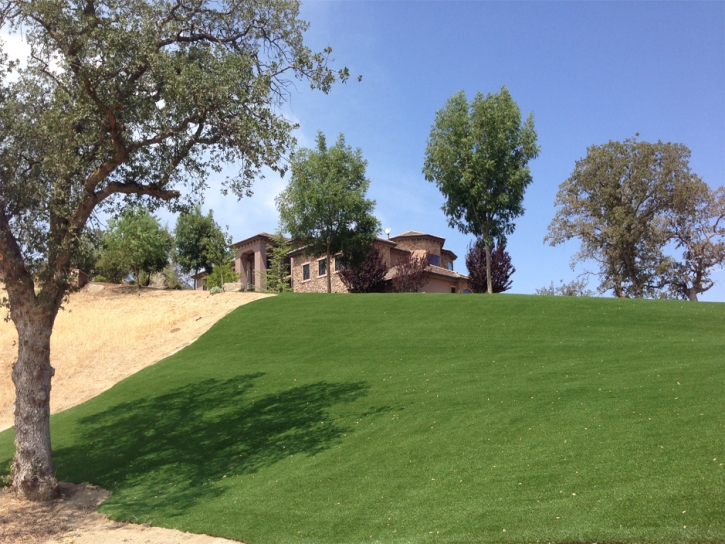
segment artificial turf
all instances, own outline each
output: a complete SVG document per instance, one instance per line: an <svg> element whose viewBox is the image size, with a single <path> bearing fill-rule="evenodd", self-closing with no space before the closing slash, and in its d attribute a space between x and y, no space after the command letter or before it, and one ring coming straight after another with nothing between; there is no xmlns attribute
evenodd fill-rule
<svg viewBox="0 0 725 544"><path fill-rule="evenodd" d="M97 398L51 418L58 479L99 484L114 493L99 509L112 517L264 544L394 542L725 542L725 304L533 296L367 295L295 295L268 298L239 308L186 349L130 377ZM0 434L0 463L5 467L12 453L12 431Z"/></svg>

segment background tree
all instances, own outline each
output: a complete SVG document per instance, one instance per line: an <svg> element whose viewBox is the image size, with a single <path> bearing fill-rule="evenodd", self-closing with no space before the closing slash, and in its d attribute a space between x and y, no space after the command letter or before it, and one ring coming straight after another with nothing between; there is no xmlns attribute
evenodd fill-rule
<svg viewBox="0 0 725 544"><path fill-rule="evenodd" d="M302 149L294 154L291 166L291 178L287 188L276 198L282 227L295 241L307 246L307 253L315 257L326 256L327 288L331 293L331 258L341 252L346 263L355 265L364 259L380 228L379 222L372 214L376 202L365 198L370 181L364 177L367 163L363 158L361 150L346 146L344 136L340 135L334 146L328 149L324 135L318 131L316 149Z"/></svg>
<svg viewBox="0 0 725 544"><path fill-rule="evenodd" d="M488 269L491 273L492 293L500 293L509 290L512 283L511 276L516 270L511 264L511 258L503 245L495 246L491 251L491 267L487 266L487 256L483 243L474 243L469 246L465 261L469 274L469 285L474 293L483 293L488 292Z"/></svg>
<svg viewBox="0 0 725 544"><path fill-rule="evenodd" d="M218 274L223 287L225 272L226 268L222 265L227 264L234 254L231 248L231 236L213 219L213 210L209 210L206 216L202 215L200 205L188 212L180 214L175 230L176 236L176 257L182 271L187 274L192 272L196 273L203 268L210 275L215 267L219 267ZM227 274L227 279L232 278L232 274Z"/></svg>
<svg viewBox="0 0 725 544"><path fill-rule="evenodd" d="M412 254L405 257L394 267L395 271L391 281L394 292L398 293L407 292L418 292L422 287L428 283L430 275L428 269L428 254L427 251L424 255L416 256Z"/></svg>
<svg viewBox="0 0 725 544"><path fill-rule="evenodd" d="M224 283L236 281L239 277L237 273L232 274L233 262L230 264L234 256L234 252L231 247L232 240L230 235L215 224L215 228L211 229L202 240L202 245L204 249L204 256L209 263L212 263L212 274L215 270L219 275L222 289ZM227 270L226 265L231 266L229 273L225 273Z"/></svg>
<svg viewBox="0 0 725 544"><path fill-rule="evenodd" d="M260 279L259 285L265 284L265 291L273 293L281 293L291 291L291 276L289 272L289 258L286 256L291 249L291 244L279 230L272 238L271 248L267 262L267 270L259 273Z"/></svg>
<svg viewBox="0 0 725 544"><path fill-rule="evenodd" d="M677 209L671 214L669 226L677 248L683 249L682 261L673 263L669 275L669 283L674 293L691 301L698 301L697 296L711 288L714 284L710 274L715 267L722 267L725 260L725 188L722 187L715 191L702 182L695 182L684 188L683 194L679 195Z"/></svg>
<svg viewBox="0 0 725 544"><path fill-rule="evenodd" d="M689 170L690 151L683 144L639 142L634 138L619 142L611 141L603 145L589 147L585 158L578 161L570 178L560 185L555 204L559 207L549 227L549 233L545 239L553 246L573 238L579 238L581 242L580 251L575 255L572 265L579 261L593 260L599 265L600 293L612 289L616 297L634 297L657 296L667 284L666 274L671 270L671 261L664 253L664 247L672 237L671 216L688 206L680 198L695 189L700 182Z"/></svg>
<svg viewBox="0 0 725 544"><path fill-rule="evenodd" d="M355 265L345 265L339 272L340 279L351 293L359 293L384 292L384 279L388 269L382 253L373 247L368 253L364 261Z"/></svg>
<svg viewBox="0 0 725 544"><path fill-rule="evenodd" d="M427 180L436 183L446 199L442 209L448 218L449 225L482 240L489 262L491 250L495 243L505 245L507 235L511 234L515 227L513 220L525 212L522 205L525 190L532 180L528 162L538 156L537 136L532 113L522 124L520 110L506 88L502 87L500 93L483 96L480 92L469 105L463 90L451 97L444 108L438 111L428 141L423 172ZM487 268L487 293L493 293L491 270Z"/></svg>
<svg viewBox="0 0 725 544"><path fill-rule="evenodd" d="M224 262L215 264L211 272L207 277L207 288L218 287L223 289L224 283L236 282L239 278L239 276L234 269L234 263L231 261Z"/></svg>
<svg viewBox="0 0 725 544"><path fill-rule="evenodd" d="M197 273L202 269L210 273L214 264L208 258L205 242L213 230L220 227L214 222L212 209L206 216L201 213L201 206L197 205L189 211L179 215L175 229L175 237L176 261L184 274Z"/></svg>
<svg viewBox="0 0 725 544"><path fill-rule="evenodd" d="M150 277L153 273L163 270L169 262L169 255L173 242L171 235L160 224L157 218L151 215L145 207L135 206L124 211L119 218L109 221L109 227L102 240L102 250L98 265L99 269L114 277L124 278L131 272L139 288L142 283L147 284Z"/></svg>
<svg viewBox="0 0 725 544"><path fill-rule="evenodd" d="M0 0L0 28L22 32L31 52L26 65L18 68L0 54L0 266L8 293L10 316L18 331L18 358L14 366L16 455L13 464L13 488L25 499L50 500L59 494L52 461L49 424L49 398L53 369L50 364L50 338L55 317L72 281L72 265L86 224L97 210L114 213L125 201L145 197L151 205L169 204L192 203L202 195L210 169L219 172L226 165L239 165L238 172L225 181L224 190L241 197L250 194L251 182L265 166L277 171L285 171L284 158L293 143L293 125L279 111L296 79L308 82L312 87L327 92L336 79L347 79L347 69L335 73L326 66L330 49L315 54L303 44L307 23L299 19L299 3L293 0L254 0L239 2L125 0L44 1Z"/></svg>

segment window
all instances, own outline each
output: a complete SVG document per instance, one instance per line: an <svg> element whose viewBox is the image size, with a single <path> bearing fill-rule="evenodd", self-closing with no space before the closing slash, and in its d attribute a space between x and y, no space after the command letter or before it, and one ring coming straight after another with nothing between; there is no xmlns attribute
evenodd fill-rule
<svg viewBox="0 0 725 544"><path fill-rule="evenodd" d="M451 287L451 293L456 293L456 287Z"/></svg>
<svg viewBox="0 0 725 544"><path fill-rule="evenodd" d="M341 270L342 266L342 257L343 256L339 255L335 257L335 268L334 268L336 272Z"/></svg>
<svg viewBox="0 0 725 544"><path fill-rule="evenodd" d="M309 280L310 278L310 266L309 264L305 264L304 266L303 264L303 281L305 280Z"/></svg>
<svg viewBox="0 0 725 544"><path fill-rule="evenodd" d="M448 261L447 264L447 269L451 271L455 270L454 269L453 267L453 263L452 261Z"/></svg>
<svg viewBox="0 0 725 544"><path fill-rule="evenodd" d="M319 261L318 262L318 275L321 276L325 276L326 274L326 260L321 260Z"/></svg>
<svg viewBox="0 0 725 544"><path fill-rule="evenodd" d="M436 266L440 266L440 256L436 255L429 254L428 259L428 264Z"/></svg>
<svg viewBox="0 0 725 544"><path fill-rule="evenodd" d="M203 278L202 281L202 290L206 291L207 289L207 278Z"/></svg>

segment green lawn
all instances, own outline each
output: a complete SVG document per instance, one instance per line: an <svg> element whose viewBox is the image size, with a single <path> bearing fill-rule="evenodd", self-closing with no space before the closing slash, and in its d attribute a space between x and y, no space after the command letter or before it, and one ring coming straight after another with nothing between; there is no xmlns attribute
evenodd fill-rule
<svg viewBox="0 0 725 544"><path fill-rule="evenodd" d="M188 348L126 380L95 399L52 418L58 479L99 484L114 493L100 509L114 518L233 538L259 544L396 542L725 542L725 304L504 295L494 296L406 295L284 295L240 307ZM0 464L5 467L12 454L12 432L0 433Z"/></svg>

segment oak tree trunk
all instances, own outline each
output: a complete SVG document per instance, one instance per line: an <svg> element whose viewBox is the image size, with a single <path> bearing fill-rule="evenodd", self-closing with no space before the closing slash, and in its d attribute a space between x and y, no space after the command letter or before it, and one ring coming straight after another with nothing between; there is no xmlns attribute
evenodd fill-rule
<svg viewBox="0 0 725 544"><path fill-rule="evenodd" d="M50 363L50 339L57 308L46 308L34 301L14 307L11 312L18 334L18 358L13 366L12 377L16 391L16 400L14 405L15 437L16 451L12 467L12 484L15 492L25 499L33 501L47 501L60 496L53 463L50 434L50 402L51 379L55 372Z"/></svg>
<svg viewBox="0 0 725 544"><path fill-rule="evenodd" d="M492 276L491 255L491 247L489 244L485 244L486 264L487 288L488 294L493 294Z"/></svg>

